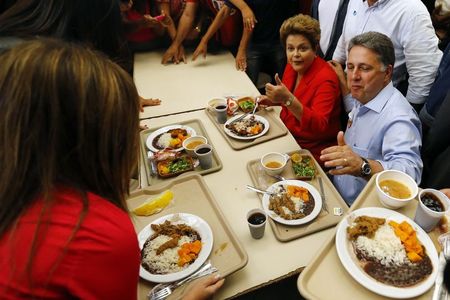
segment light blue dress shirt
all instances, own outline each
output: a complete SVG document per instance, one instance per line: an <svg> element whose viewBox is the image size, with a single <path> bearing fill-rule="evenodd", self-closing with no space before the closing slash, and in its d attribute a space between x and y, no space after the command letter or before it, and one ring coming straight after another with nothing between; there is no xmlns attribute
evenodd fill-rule
<svg viewBox="0 0 450 300"><path fill-rule="evenodd" d="M395 88L391 82L373 99L364 105L352 98L346 100L347 106L351 100L354 106L349 115L350 120L345 135L346 143L352 147L353 151L363 157L380 162L384 169L393 169L402 171L408 174L419 184L423 166L420 154L421 142L421 123L416 113L403 95ZM333 179L334 184L346 202L351 205L367 183L366 179L349 175L336 175Z"/></svg>

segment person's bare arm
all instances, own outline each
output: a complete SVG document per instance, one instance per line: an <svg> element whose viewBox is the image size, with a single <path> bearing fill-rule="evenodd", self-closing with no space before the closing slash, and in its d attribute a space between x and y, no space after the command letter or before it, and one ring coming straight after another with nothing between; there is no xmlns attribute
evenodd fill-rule
<svg viewBox="0 0 450 300"><path fill-rule="evenodd" d="M248 30L243 29L243 33L240 42L238 50L235 61L236 63L236 69L238 70L245 71L247 67L246 54L247 48L253 32Z"/></svg>
<svg viewBox="0 0 450 300"><path fill-rule="evenodd" d="M246 4L244 0L230 0L230 2L234 5L241 11L244 27L247 30L252 30L257 22L256 18L253 12L250 7Z"/></svg>
<svg viewBox="0 0 450 300"><path fill-rule="evenodd" d="M175 39L177 31L174 23L171 17L170 4L166 2L164 2L159 4L159 9L162 15L165 15L168 20L164 22L166 24L167 30L168 33L172 41Z"/></svg>
<svg viewBox="0 0 450 300"><path fill-rule="evenodd" d="M172 60L176 63L179 63L180 60L186 62L184 55L184 50L182 47L182 43L187 35L191 29L195 18L195 14L198 6L198 3L187 2L184 10L179 22L175 38L171 45L163 56L162 63L165 64L170 60Z"/></svg>
<svg viewBox="0 0 450 300"><path fill-rule="evenodd" d="M207 50L207 45L209 41L214 35L221 27L227 18L230 16L231 12L231 8L225 5L219 11L205 34L202 38L193 55L192 60L195 61L197 57L201 54L202 54L204 58L206 58Z"/></svg>

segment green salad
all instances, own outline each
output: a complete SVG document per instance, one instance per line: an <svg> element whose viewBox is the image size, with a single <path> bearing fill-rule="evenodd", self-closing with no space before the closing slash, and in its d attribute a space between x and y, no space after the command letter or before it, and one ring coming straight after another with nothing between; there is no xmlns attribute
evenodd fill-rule
<svg viewBox="0 0 450 300"><path fill-rule="evenodd" d="M189 160L185 157L181 157L181 158L171 161L168 165L169 173L175 173L186 170L190 168L191 168L191 164Z"/></svg>
<svg viewBox="0 0 450 300"><path fill-rule="evenodd" d="M303 156L301 160L298 162L293 162L293 164L292 164L295 175L301 177L313 177L315 174L315 168L312 164L311 158L308 156Z"/></svg>
<svg viewBox="0 0 450 300"><path fill-rule="evenodd" d="M239 102L239 106L240 106L242 110L247 111L253 110L254 106L255 108L255 104L254 102L250 100L246 100L246 101Z"/></svg>

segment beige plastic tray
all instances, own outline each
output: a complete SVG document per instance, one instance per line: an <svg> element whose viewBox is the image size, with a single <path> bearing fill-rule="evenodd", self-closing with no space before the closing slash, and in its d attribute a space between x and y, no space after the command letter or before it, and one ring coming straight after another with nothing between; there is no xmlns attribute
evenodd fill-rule
<svg viewBox="0 0 450 300"><path fill-rule="evenodd" d="M309 155L314 161L316 167L317 173L315 177L307 182L314 186L320 193L319 176L322 180L324 193L328 207L328 212L322 210L318 217L306 224L294 226L290 226L281 224L269 219L270 224L276 238L280 241L285 242L299 238L325 229L334 226L342 219L343 215L337 216L333 214L333 208L340 207L344 214L348 209L348 207L329 179L308 150L303 149L287 153L290 155L294 153L299 153L302 155ZM277 181L277 180L265 174L259 159L255 159L247 163L247 168L250 174L253 183L258 187L265 189ZM281 175L288 179L294 178L291 161L290 161ZM262 196L259 193L259 196L262 200Z"/></svg>
<svg viewBox="0 0 450 300"><path fill-rule="evenodd" d="M201 135L207 138L208 144L213 146L212 167L206 170L202 169L199 164L192 172L195 172L199 174L207 174L219 171L223 167L222 163L204 127L202 123L199 119L192 119L176 123L177 124L184 125L188 126L192 128L196 131L197 135ZM148 129L144 130L140 132L141 146L141 157L144 163L144 166L148 183L149 186L153 186L162 182L167 182L177 177L163 178L160 177L156 174L151 174L150 165L147 154L149 150L146 145L146 141L148 136L154 131L158 129L167 126L174 124L166 124L166 125ZM179 175L187 174L190 172L186 172Z"/></svg>
<svg viewBox="0 0 450 300"><path fill-rule="evenodd" d="M225 218L212 194L201 176L197 174L192 174L179 177L165 184L158 185L158 187L148 187L132 193L127 201L129 209L131 210L140 205L148 199L156 196L168 189L169 189L175 194L171 204L162 211L157 214L147 217L139 217L131 213L135 226L136 232L139 233L143 228L154 220L164 215L181 212L194 214L204 219L210 226L213 232L214 245L209 258L214 266L218 268L221 275L226 276L244 267L248 261L248 256L240 242L235 235ZM151 289L156 284L140 279L139 286L139 299L147 299L146 296ZM185 290L181 287L177 293L181 293ZM177 298L176 293L173 297Z"/></svg>
<svg viewBox="0 0 450 300"><path fill-rule="evenodd" d="M287 134L288 130L282 122L278 117L278 113L272 109L261 110L257 112L257 114L267 119L270 125L268 132L264 135L258 138L251 140L240 140L232 138L226 134L223 128L223 124L220 124L217 122L215 114L211 112L207 109L205 109L205 113L211 120L214 125L232 148L236 150L241 150L266 141L274 139Z"/></svg>
<svg viewBox="0 0 450 300"><path fill-rule="evenodd" d="M347 272L342 265L336 251L335 242L335 232L310 263L300 275L297 283L300 293L308 299L388 299L368 290L353 279ZM383 207L378 199L375 184L375 176L368 183L349 210L348 213L357 209L365 207ZM418 202L414 201L410 204L396 211L413 219ZM429 234L437 247L437 237L442 233L439 228L437 228ZM414 299L432 299L433 287L428 292ZM323 287L326 281L326 288Z"/></svg>

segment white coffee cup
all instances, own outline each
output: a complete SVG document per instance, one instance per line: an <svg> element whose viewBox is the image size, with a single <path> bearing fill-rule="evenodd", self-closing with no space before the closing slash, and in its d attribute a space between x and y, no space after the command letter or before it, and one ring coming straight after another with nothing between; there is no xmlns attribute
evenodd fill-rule
<svg viewBox="0 0 450 300"><path fill-rule="evenodd" d="M437 190L433 189L423 189L419 194L419 204L417 207L415 216L414 221L427 232L433 231L433 229L444 215L450 206L450 202L447 196L441 192ZM436 211L431 209L423 203L423 199L426 194L430 194L435 199L440 202L439 206L442 206L442 211Z"/></svg>

